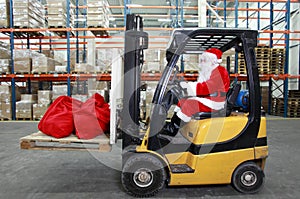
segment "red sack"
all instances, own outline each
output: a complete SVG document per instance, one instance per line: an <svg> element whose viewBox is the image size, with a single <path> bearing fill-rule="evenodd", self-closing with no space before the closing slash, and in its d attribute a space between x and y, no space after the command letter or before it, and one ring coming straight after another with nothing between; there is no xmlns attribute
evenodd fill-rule
<svg viewBox="0 0 300 199"><path fill-rule="evenodd" d="M80 101L67 96L60 96L52 103L41 120L38 125L38 129L44 133L50 136L52 136L56 138L61 138L66 137L70 135L74 132L75 128L74 127L73 116L72 111L75 111L79 109L82 103Z"/></svg>
<svg viewBox="0 0 300 199"><path fill-rule="evenodd" d="M103 97L100 94L96 93L89 99L84 103L83 103L81 107L78 111L74 112L74 121L76 132L76 136L80 139L91 139L97 136L102 134L109 129L110 116L110 112L109 105L105 102Z"/></svg>

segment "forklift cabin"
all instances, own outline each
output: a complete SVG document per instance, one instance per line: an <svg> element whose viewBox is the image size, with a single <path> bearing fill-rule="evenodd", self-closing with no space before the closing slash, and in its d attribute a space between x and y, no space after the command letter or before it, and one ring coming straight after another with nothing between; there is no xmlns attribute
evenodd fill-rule
<svg viewBox="0 0 300 199"><path fill-rule="evenodd" d="M141 68L143 64L143 50L148 48L148 34L143 31L142 18L132 14L127 16L125 39L124 76L129 78L124 78L124 92L123 101L124 105L121 115L121 123L123 151L122 158L122 185L129 194L139 197L147 197L155 194L166 186L189 185L231 184L238 191L244 193L255 193L260 190L264 182L264 167L268 152L266 129L266 119L261 112L261 98L259 77L255 53L255 48L257 44L257 31L245 29L207 28L191 28L174 29L166 53L167 63L158 82L153 98L150 120L146 132L141 135L140 120L140 106ZM209 48L217 48L224 52L233 48L237 52L243 52L247 70L246 84L248 89L247 96L247 110L240 112L233 111L240 90L240 86L235 79L234 85L227 97L227 104L224 110L213 113L198 113L193 116L191 121L180 129L176 137L160 134L165 123L170 106L177 101L166 97L168 93L172 92L177 99L185 96L185 90L180 87L180 72L177 64L183 54L200 54Z"/></svg>

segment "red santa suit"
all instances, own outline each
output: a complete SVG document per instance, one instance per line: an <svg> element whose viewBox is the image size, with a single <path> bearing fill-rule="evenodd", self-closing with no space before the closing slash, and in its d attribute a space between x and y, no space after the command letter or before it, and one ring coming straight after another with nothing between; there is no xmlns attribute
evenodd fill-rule
<svg viewBox="0 0 300 199"><path fill-rule="evenodd" d="M205 51L200 57L200 68L198 80L197 82L183 82L180 86L187 88L188 94L191 97L179 100L178 106L175 110L179 118L185 122L190 122L192 115L198 112L214 112L223 109L225 105L226 98L226 94L229 89L230 85L230 81L229 76L226 69L218 64L221 60L222 52L217 49L213 48Z"/></svg>

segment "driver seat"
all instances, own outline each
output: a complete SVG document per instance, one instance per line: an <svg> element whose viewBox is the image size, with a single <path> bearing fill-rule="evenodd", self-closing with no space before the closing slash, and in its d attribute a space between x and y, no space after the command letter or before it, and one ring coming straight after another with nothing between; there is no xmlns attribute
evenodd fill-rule
<svg viewBox="0 0 300 199"><path fill-rule="evenodd" d="M241 84L239 83L235 83L229 90L227 93L226 98L226 103L224 108L218 111L212 112L201 112L195 113L192 117L192 119L196 120L200 120L209 118L218 117L222 117L226 116L226 117L230 116L236 100L241 89Z"/></svg>

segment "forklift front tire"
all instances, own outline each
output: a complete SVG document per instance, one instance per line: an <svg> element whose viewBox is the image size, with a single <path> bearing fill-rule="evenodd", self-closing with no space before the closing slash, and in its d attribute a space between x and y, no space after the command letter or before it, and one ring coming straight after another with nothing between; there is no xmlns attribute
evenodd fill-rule
<svg viewBox="0 0 300 199"><path fill-rule="evenodd" d="M249 194L257 193L262 187L264 183L264 173L262 169L256 164L253 162L246 162L237 167L232 176L232 186L238 191L242 193Z"/></svg>
<svg viewBox="0 0 300 199"><path fill-rule="evenodd" d="M165 171L164 166L160 160L152 155L145 153L136 153L127 159L123 166L122 177L122 184L127 193L131 195L137 197L148 197L153 196L158 193L162 189L163 189L166 183L167 176Z"/></svg>

